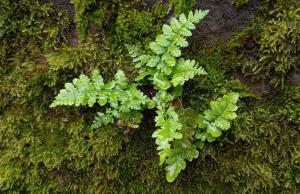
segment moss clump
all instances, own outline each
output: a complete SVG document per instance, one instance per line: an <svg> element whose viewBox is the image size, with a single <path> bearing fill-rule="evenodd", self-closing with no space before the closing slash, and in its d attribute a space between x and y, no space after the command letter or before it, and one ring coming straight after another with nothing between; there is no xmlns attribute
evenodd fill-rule
<svg viewBox="0 0 300 194"><path fill-rule="evenodd" d="M75 19L77 31L78 36L79 40L83 40L85 39L85 35L87 31L88 21L87 13L86 12L89 7L96 3L96 0L74 0L73 3L74 3L75 15Z"/></svg>
<svg viewBox="0 0 300 194"><path fill-rule="evenodd" d="M121 47L127 43L132 44L136 44L138 43L143 45L147 43L159 33L161 25L163 24L164 17L168 14L170 7L173 11L172 14L177 15L180 13L189 11L195 3L195 0L171 0L168 4L158 1L153 3L149 2L142 2L134 0L116 0L108 2L98 2L94 0L85 1L79 0L74 1L75 15L75 20L77 28L77 32L80 40L84 42L89 22L93 22L102 27L102 29L105 33L113 48L117 47Z"/></svg>
<svg viewBox="0 0 300 194"><path fill-rule="evenodd" d="M57 10L52 5L36 1L25 1L19 2L3 1L0 6L0 12L2 20L2 24L0 28L1 35L0 40L3 44L0 44L0 91L1 89L0 95L3 99L0 104L1 104L0 111L6 107L28 103L33 103L32 98L39 96L43 90L44 77L47 70L47 66L41 53L57 48L62 43L66 41L65 37L65 33L69 26L68 16Z"/></svg>
<svg viewBox="0 0 300 194"><path fill-rule="evenodd" d="M288 119L296 124L299 130L300 130L300 86L292 86L287 88L286 88L283 94L283 96L281 100L279 101L284 105L282 108L282 113L287 115Z"/></svg>
<svg viewBox="0 0 300 194"><path fill-rule="evenodd" d="M300 51L299 47L300 43L299 29L300 21L299 2L295 1L290 1L287 7L285 2L277 0L279 1L273 2L265 1L263 4L262 17L258 18L244 30L235 37L227 46L228 47L224 49L225 63L228 68L232 70L241 71L246 76L250 76L254 79L269 79L274 86L284 85L286 76L297 67L300 61Z"/></svg>
<svg viewBox="0 0 300 194"><path fill-rule="evenodd" d="M1 54L11 52L10 48L24 48L19 50L24 50L30 47L31 53L37 51L37 48L42 49L50 48L54 46L59 42L64 41L63 33L68 27L69 22L67 17L60 12L54 9L51 5L39 2L40 1L30 1L24 0L20 2L11 1L3 0L0 6L0 38L2 43L0 47Z"/></svg>
<svg viewBox="0 0 300 194"><path fill-rule="evenodd" d="M279 1L274 7L267 15L271 19L266 22L262 31L260 42L260 62L265 65L267 71L274 71L278 74L283 76L292 70L296 68L300 62L300 35L300 3L295 1L290 2L288 6L283 6L284 2Z"/></svg>
<svg viewBox="0 0 300 194"><path fill-rule="evenodd" d="M151 35L155 34L160 31L159 30L159 26L158 25L154 25L154 18L150 12L144 11L140 11L136 9L129 9L129 7L125 6L120 9L118 13L119 13L114 26L114 33L116 37L116 42L119 42L125 44L134 44L139 40L146 39L150 40L151 39Z"/></svg>
<svg viewBox="0 0 300 194"><path fill-rule="evenodd" d="M75 15L75 20L80 41L84 41L89 23L93 23L101 27L103 31L107 32L106 34L110 39L110 36L114 36L114 41L118 41L124 44L127 43L134 43L131 41L139 40L143 37L144 38L148 37L154 32L156 33L159 28L158 21L160 25L162 21L162 17L166 15L166 11L167 7L164 6L159 2L152 5L151 4L134 0L118 0L103 2L98 2L94 0L88 1L78 0L74 1ZM143 9L147 10L149 11L143 11ZM98 29L98 34L100 31Z"/></svg>
<svg viewBox="0 0 300 194"><path fill-rule="evenodd" d="M111 19L111 25L107 26L104 32L107 39L107 43L114 52L122 52L127 51L124 46L127 44L138 45L142 48L146 46L160 31L162 25L167 12L167 7L160 3L150 4L143 4L134 1L130 3L126 2L125 0L121 1L120 0L114 3L115 10L114 10L116 17Z"/></svg>
<svg viewBox="0 0 300 194"><path fill-rule="evenodd" d="M174 14L175 16L181 13L186 13L190 10L191 10L193 6L196 2L196 0L169 0L169 6L173 8L174 10Z"/></svg>
<svg viewBox="0 0 300 194"><path fill-rule="evenodd" d="M237 7L241 7L245 5L250 1L248 0L232 0L232 4L236 6Z"/></svg>
<svg viewBox="0 0 300 194"><path fill-rule="evenodd" d="M50 74L59 73L64 73L70 71L76 74L84 72L89 72L93 69L98 68L105 77L111 76L122 66L126 66L128 62L124 56L118 55L114 55L106 45L105 43L99 43L99 39L95 37L91 37L86 39L86 41L81 43L76 47L66 45L58 50L45 53L44 56L47 62L48 71Z"/></svg>

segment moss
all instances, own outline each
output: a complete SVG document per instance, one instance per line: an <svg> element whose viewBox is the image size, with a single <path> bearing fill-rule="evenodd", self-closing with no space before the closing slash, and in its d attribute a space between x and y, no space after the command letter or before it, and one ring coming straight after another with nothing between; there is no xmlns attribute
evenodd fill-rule
<svg viewBox="0 0 300 194"><path fill-rule="evenodd" d="M226 71L219 66L222 65L223 56L222 49L217 46L212 48L199 50L195 52L187 53L190 57L196 59L200 66L204 67L208 74L204 76L199 76L188 82L185 86L183 94L184 101L188 104L185 105L195 108L197 111L202 112L208 108L209 101L213 100L232 91L238 92L242 96L254 96L249 89L233 76L229 76L225 74Z"/></svg>
<svg viewBox="0 0 300 194"><path fill-rule="evenodd" d="M224 59L223 52L223 47L216 46L214 49L205 49L195 52L189 54L195 58L199 56L197 60L204 66L208 73L207 76L194 79L185 86L184 93L185 106L192 107L197 110L202 111L207 108L210 99L215 99L216 97L229 91L238 91L242 97L240 100L238 117L233 123L233 127L225 135L226 137L211 145L207 145L203 151L199 160L194 162L191 167L186 170L186 174L179 178L177 184L180 184L181 179L187 182L191 181L190 187L194 187L193 193L200 189L204 193L217 193L228 192L232 193L273 192L296 192L299 185L299 141L298 96L299 86L288 87L284 93L278 93L274 96L268 98L262 99L252 93L248 88L233 77L225 74L226 71L221 68ZM200 172L194 169L202 169Z"/></svg>
<svg viewBox="0 0 300 194"><path fill-rule="evenodd" d="M248 88L228 72L231 68L240 71L245 63L259 60L260 40L263 26L259 23L248 28L229 43L230 49L225 50L221 45L211 49L194 48L197 52L186 50L184 54L196 59L208 71L208 75L199 77L184 86L184 106L194 108L201 111L207 107L210 100L234 90L241 94L238 117L229 131L215 143L207 145L201 153L199 159L192 161L173 185L166 182L163 168L159 164L155 143L151 135L153 130L147 123L130 135L124 135L121 129L112 126L108 126L95 130L89 128L94 114L92 110L85 107L79 108L62 107L58 109L50 109L49 105L63 84L81 73L89 73L92 68L99 68L108 79L113 71L120 67L130 74L131 70L129 59L112 48L106 40L109 33L118 28L118 34L111 33L111 44L122 45L121 38L127 37L127 42L147 42L143 36L155 36L156 26L160 26L167 12L163 5L155 5L148 13L130 3L130 9L124 9L125 5L114 8L115 19L120 18L105 29L106 37L102 30L100 36L88 37L76 47L69 46L65 38L65 32L69 27L68 17L55 9L50 5L39 2L22 0L17 2L5 1L1 4L0 39L4 44L0 44L0 142L0 192L5 193L200 193L299 193L300 162L299 119L299 86L293 86L264 98L259 98L251 93ZM138 23L137 27L124 18L127 13ZM91 6L85 13L93 12L97 7ZM142 37L135 31L140 29L145 31ZM140 17L148 17L143 22ZM146 28L154 28L149 33ZM259 76L267 75L262 71Z"/></svg>
<svg viewBox="0 0 300 194"><path fill-rule="evenodd" d="M299 35L300 31L300 15L299 2L294 1L290 2L290 6L283 6L284 3L282 1L278 1L274 6L274 8L269 12L267 16L273 18L266 22L261 35L260 42L260 61L267 66L268 69L272 69L279 74L284 75L292 70L294 70L300 61L300 56L299 58L300 50L299 46L300 44L300 39Z"/></svg>
<svg viewBox="0 0 300 194"><path fill-rule="evenodd" d="M133 44L138 45L142 48L146 46L160 31L165 17L167 12L167 7L159 3L151 5L146 4L144 5L135 1L128 3L124 0L122 1L117 1L115 5L116 9L115 12L117 16L112 20L112 24L105 29L105 34L107 38L107 44L111 47L114 52L119 52L124 53L125 50L127 54L127 50L125 47L126 44Z"/></svg>
<svg viewBox="0 0 300 194"><path fill-rule="evenodd" d="M88 21L86 12L88 8L95 4L96 0L74 0L75 17L76 26L77 30L78 37L81 41L85 39L85 35L87 31Z"/></svg>
<svg viewBox="0 0 300 194"><path fill-rule="evenodd" d="M189 186L198 188L202 190L206 188L208 193L213 193L228 192L232 193L251 192L274 192L278 193L283 192L296 192L299 181L299 139L300 135L298 126L287 120L292 114L287 113L287 109L282 110L282 98L285 103L291 98L280 95L271 100L259 99L254 96L244 95L240 100L238 116L233 123L233 127L225 134L225 138L220 139L215 144L207 145L201 154L201 158L190 167L182 178L184 181L191 180L193 184ZM186 97L186 101L190 102L188 105L194 108L203 109L207 103L202 96L207 93L206 86L202 89L203 83L207 83L205 79L201 79L193 84L193 90L187 90L193 93L197 92L198 95L191 95L191 97ZM215 85L215 95L221 92L219 85ZM227 83L222 87L231 85ZM201 169L201 171L194 170Z"/></svg>
<svg viewBox="0 0 300 194"><path fill-rule="evenodd" d="M196 3L196 0L169 0L169 6L173 7L174 11L174 15L179 15L181 13L186 13L190 11L195 3Z"/></svg>
<svg viewBox="0 0 300 194"><path fill-rule="evenodd" d="M297 126L300 131L300 86L293 86L286 88L280 101L280 103L284 105L281 110L283 114L286 114L289 120L293 122L297 125Z"/></svg>
<svg viewBox="0 0 300 194"><path fill-rule="evenodd" d="M145 37L151 39L151 34L156 34L159 30L159 25L156 26L152 23L154 23L154 19L151 14L151 13L145 11L141 11L134 9L128 9L130 8L125 6L120 9L118 13L119 13L115 23L115 30L114 34L116 35L116 40L114 41L124 44L132 44L137 43L135 42L142 39Z"/></svg>
<svg viewBox="0 0 300 194"><path fill-rule="evenodd" d="M243 6L247 4L249 1L247 0L232 0L232 4L234 4L237 8L238 6L238 8Z"/></svg>
<svg viewBox="0 0 300 194"><path fill-rule="evenodd" d="M266 76L266 71L263 65L258 66L259 62L259 55L258 57L259 49L259 44L260 34L262 30L263 20L258 19L253 22L248 26L234 36L230 41L226 42L221 45L222 49L222 58L223 66L229 71L233 71L236 73L241 73L245 76L251 76L251 78L255 80L265 78Z"/></svg>
<svg viewBox="0 0 300 194"><path fill-rule="evenodd" d="M92 23L96 24L96 32L100 33L104 32L105 36L105 41L108 41L108 45L116 52L124 49L126 44L138 44L142 47L146 45L159 33L164 20L168 13L168 8L174 8L174 16L180 13L189 11L195 3L195 0L190 1L182 0L171 1L166 4L159 1L153 3L149 2L142 2L134 0L116 0L108 2L98 2L94 0L86 1L76 0L78 1L74 1L75 15L75 20L77 28L77 32L80 40L84 42L88 28L88 24Z"/></svg>
<svg viewBox="0 0 300 194"><path fill-rule="evenodd" d="M55 51L45 53L44 55L47 62L48 72L51 74L67 71L72 71L77 74L84 72L89 72L93 69L98 68L104 76L111 76L116 72L118 68L124 68L128 62L124 57L120 56L113 55L110 50L106 45L99 43L97 38L93 37L94 38L89 38L84 42L80 43L77 47L74 47L66 45L60 49Z"/></svg>
<svg viewBox="0 0 300 194"><path fill-rule="evenodd" d="M108 4L104 4L100 6L101 7L97 9L90 12L90 14L88 11L87 16L88 20L97 24L101 24L106 20L108 12L109 6L108 8Z"/></svg>
<svg viewBox="0 0 300 194"><path fill-rule="evenodd" d="M263 79L267 79L275 86L284 86L286 82L285 79L289 73L296 69L300 59L299 40L299 24L300 20L299 15L298 2L294 1L290 2L288 7L283 1L278 1L274 2L264 1L261 11L262 16L258 18L234 38L231 41L224 50L225 64L230 70L241 71L246 76L251 76L254 80Z"/></svg>
<svg viewBox="0 0 300 194"><path fill-rule="evenodd" d="M68 17L55 9L54 7L48 4L42 3L38 1L28 1L24 0L20 2L11 1L3 0L0 6L1 12L0 33L0 37L3 44L1 44L1 53L10 48L15 48L17 47L25 49L27 47L33 50L30 52L36 52L36 48L43 48L43 49L52 47L63 40L64 40L63 33L68 27Z"/></svg>
<svg viewBox="0 0 300 194"><path fill-rule="evenodd" d="M102 27L102 30L106 31L108 38L114 35L114 41L120 44L132 43L137 40L141 40L141 38L149 37L150 34L158 31L160 25L155 25L166 13L166 9L161 3L156 3L153 5L144 2L140 2L135 0L116 0L108 2L96 2L95 0L89 1L84 1L78 0L74 2L75 8L75 15L78 34L81 41L84 41L88 26L88 22L93 22ZM149 10L144 12L142 9Z"/></svg>

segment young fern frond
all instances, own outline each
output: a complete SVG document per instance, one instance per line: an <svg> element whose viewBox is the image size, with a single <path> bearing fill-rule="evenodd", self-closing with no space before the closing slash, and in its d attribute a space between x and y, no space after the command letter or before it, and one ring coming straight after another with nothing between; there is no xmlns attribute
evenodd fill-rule
<svg viewBox="0 0 300 194"><path fill-rule="evenodd" d="M195 60L185 60L182 58L180 58L178 62L178 65L174 68L171 82L173 85L175 87L179 85L181 86L188 80L194 78L195 75L205 75L207 74L203 68L201 67L198 68L197 69Z"/></svg>
<svg viewBox="0 0 300 194"><path fill-rule="evenodd" d="M237 93L231 93L223 97L211 102L211 108L205 111L204 115L200 115L200 114L191 109L178 110L180 118L181 128L181 139L176 139L170 144L172 145L167 147L163 150L159 151L160 163L166 163L166 177L169 182L174 181L181 171L185 169L186 165L186 161L192 161L193 159L198 157L198 149L202 149L205 141L211 142L221 135L221 130L226 130L230 128L230 122L236 117L237 103L239 96Z"/></svg>
<svg viewBox="0 0 300 194"><path fill-rule="evenodd" d="M56 98L54 102L50 105L50 107L54 107L60 105L67 105L71 106L72 105L76 106L83 105L87 105L87 104L91 107L95 104L96 100L96 96L95 89L94 85L91 83L88 77L84 75L80 75L80 77L75 79L74 79L72 83L66 83L65 85L65 89L61 90L59 94Z"/></svg>
<svg viewBox="0 0 300 194"><path fill-rule="evenodd" d="M202 75L207 73L200 67L197 67L196 61L184 60L181 56L181 47L187 47L188 45L186 38L192 35L191 30L195 29L195 24L197 23L209 13L206 11L196 10L193 14L192 10L187 17L183 14L180 14L179 19L173 18L171 20L170 25L164 24L162 30L163 33L157 36L155 41L151 42L149 45L150 50L148 54L140 54L137 48L133 47L128 47L130 55L135 59L132 60L136 63L135 67L139 70L139 74L136 80L138 81L146 77L153 82L156 89L165 90L178 85L178 84L183 85L185 81L192 78L196 75ZM186 72L181 73L182 70Z"/></svg>
<svg viewBox="0 0 300 194"><path fill-rule="evenodd" d="M230 122L237 117L236 113L235 113L238 108L236 104L239 98L238 94L233 92L226 95L222 97L224 98L220 98L215 101L210 102L210 109L209 109L204 112L204 116L203 116L199 119L198 126L201 130L199 130L196 137L204 142L206 140L210 142L214 141L217 137L221 136L223 130L226 130L230 128Z"/></svg>
<svg viewBox="0 0 300 194"><path fill-rule="evenodd" d="M184 170L186 166L186 161L192 161L193 159L198 157L199 153L198 149L198 145L193 142L194 138L195 130L197 126L197 120L199 117L201 115L192 109L177 109L177 113L179 116L179 120L182 126L181 130L182 138L174 140L170 148L160 151L159 154L161 162L166 164L166 178L168 182L173 182L182 170Z"/></svg>
<svg viewBox="0 0 300 194"><path fill-rule="evenodd" d="M92 74L92 79L90 79L85 75L80 75L79 78L75 78L72 83L65 83L65 89L61 90L50 107L54 107L60 105L73 105L77 106L82 105L87 105L91 108L96 103L102 106L109 105L109 109L106 109L106 113L98 113L93 123L92 127L95 128L103 126L101 125L112 123L114 120L114 118L123 119L121 118L127 119L124 115L129 114L136 111L140 111L148 107L153 107L154 103L146 96L139 90L137 89L137 85L133 84L129 85L128 80L122 70L119 70L115 75L113 80L104 84L103 79L98 70L94 70ZM137 125L141 119L133 119L128 117L127 120L135 120L133 126L137 127Z"/></svg>
<svg viewBox="0 0 300 194"><path fill-rule="evenodd" d="M182 135L180 131L182 127L181 123L179 121L178 115L175 110L174 107L170 107L166 109L164 108L159 109L156 111L157 115L155 118L156 127L158 127L158 129L153 133L152 137L157 139L156 140L156 144L158 145L157 150L171 149L170 148L171 144L169 143L171 142L175 139L181 139Z"/></svg>

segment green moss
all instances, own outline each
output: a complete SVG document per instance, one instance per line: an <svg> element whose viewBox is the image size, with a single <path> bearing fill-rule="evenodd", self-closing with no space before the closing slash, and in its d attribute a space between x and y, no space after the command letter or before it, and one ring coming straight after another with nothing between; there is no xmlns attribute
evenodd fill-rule
<svg viewBox="0 0 300 194"><path fill-rule="evenodd" d="M74 0L73 3L74 3L75 15L75 19L77 31L78 37L81 41L85 39L85 36L87 31L88 21L86 12L88 8L94 4L95 4L96 0Z"/></svg>
<svg viewBox="0 0 300 194"><path fill-rule="evenodd" d="M114 40L120 44L131 43L136 39L140 41L143 36L143 38L147 37L153 32L157 33L160 25L155 25L161 17L166 15L166 7L159 3L152 5L148 5L147 3L134 0L116 0L108 2L96 2L95 0L87 1L78 0L74 2L75 8L75 19L79 38L82 42L85 38L89 22L93 22L101 26L107 33L108 38L112 38L110 37L113 36ZM149 11L143 11L142 8L143 8Z"/></svg>
<svg viewBox="0 0 300 194"><path fill-rule="evenodd" d="M190 1L183 0L170 1L167 5L159 1L153 4L134 0L116 0L109 2L96 2L95 0L89 1L84 1L78 0L74 1L75 9L75 20L80 41L84 41L89 21L101 25L102 29L105 33L108 40L113 49L124 49L124 44L140 44L142 47L158 34L164 21L164 19L168 12L168 8L170 7L174 8L174 16L180 13L189 11L195 2L194 0Z"/></svg>
<svg viewBox="0 0 300 194"><path fill-rule="evenodd" d="M174 11L174 14L175 16L181 13L186 13L190 11L195 3L196 3L196 0L169 0L169 2L168 2L170 7L173 7Z"/></svg>
<svg viewBox="0 0 300 194"><path fill-rule="evenodd" d="M208 193L213 193L228 192L232 193L251 192L269 192L273 193L288 192L296 192L299 181L299 139L300 135L298 127L292 123L296 121L289 122L287 118L292 116L295 112L282 107L282 104L288 103L292 96L295 98L294 94L288 97L285 95L276 97L272 99L261 100L244 92L244 97L242 97L239 106L239 111L237 119L233 123L233 128L227 133L225 138L221 139L214 145L207 145L201 154L202 156L191 169L187 170L188 177L182 177L186 182L188 178L194 182L189 186L193 186L202 190L206 188ZM210 97L214 99L213 95L202 97L210 92L205 85L207 83L211 85L211 88L215 88L214 95L223 92L219 89L223 87L230 87L231 82L223 82L222 87L218 84L211 84L214 82L207 82L207 80L213 80L213 78L203 78L190 85L187 92L198 93L194 95L189 94L185 99L191 107L201 109L207 105L206 99ZM238 88L231 88L233 91ZM296 110L293 106L292 110ZM201 169L201 171L194 170Z"/></svg>
<svg viewBox="0 0 300 194"><path fill-rule="evenodd" d="M232 0L232 4L233 4L237 7L241 7L247 4L248 4L249 0Z"/></svg>
<svg viewBox="0 0 300 194"><path fill-rule="evenodd" d="M151 13L145 11L141 11L134 9L129 9L129 7L125 6L120 9L118 13L119 13L115 23L115 29L116 41L125 44L133 44L136 42L135 41L143 39L143 37L151 38L150 34L156 34L159 30L158 26L156 26L152 23L154 23L154 19L151 14Z"/></svg>
<svg viewBox="0 0 300 194"><path fill-rule="evenodd" d="M266 78L266 70L264 66L259 63L259 55L258 57L259 49L259 44L260 34L262 30L263 21L259 19L255 21L234 36L230 41L226 42L221 45L222 49L222 60L224 68L228 71L234 71L234 73L241 73L245 76L251 76L251 78L255 80L259 79Z"/></svg>
<svg viewBox="0 0 300 194"><path fill-rule="evenodd" d="M283 114L286 114L289 120L293 122L297 125L297 126L300 131L300 86L293 86L285 89L282 99L281 98L280 103L284 105L281 110Z"/></svg>
<svg viewBox="0 0 300 194"><path fill-rule="evenodd" d="M50 4L41 3L38 1L30 1L24 0L20 2L12 2L7 0L1 1L0 10L1 10L0 15L1 20L0 25L0 38L2 43L0 49L1 47L1 52L12 47L28 47L30 46L33 51L32 52L36 51L36 47L47 48L53 47L59 42L63 40L63 34L64 30L68 27L68 18L60 12L56 10ZM32 41L28 41L29 38Z"/></svg>
<svg viewBox="0 0 300 194"><path fill-rule="evenodd" d="M238 92L242 96L254 96L246 86L242 84L239 80L231 76L231 77L225 74L226 71L219 66L222 66L223 55L222 50L219 46L209 49L204 49L189 53L187 54L196 59L200 66L204 67L208 74L204 76L199 76L188 82L185 86L183 94L185 101L188 106L195 108L198 112L202 112L207 109L210 101L215 99L232 91Z"/></svg>
<svg viewBox="0 0 300 194"><path fill-rule="evenodd" d="M184 93L184 97L185 105L201 111L208 107L208 99L213 99L222 94L232 91L238 91L242 97L239 106L238 118L234 121L232 129L227 133L225 138L221 139L215 144L211 145L207 145L203 151L202 156L191 168L186 171L188 177L182 177L182 181L193 182L189 186L195 188L194 193L199 189L205 193L218 193L227 192L231 193L264 192L278 193L283 192L296 192L299 185L299 169L300 165L299 154L299 123L298 118L299 90L298 86L287 88L283 94L279 94L268 99L261 99L251 93L248 88L233 77L225 76L225 71L221 68L224 59L223 52L223 47L218 46L214 49L204 49L190 55L199 56L198 61L204 66L208 73L207 76L194 79L185 86ZM252 33L249 30L247 34ZM194 170L201 169L201 171Z"/></svg>
<svg viewBox="0 0 300 194"><path fill-rule="evenodd" d="M87 16L88 20L97 24L102 24L102 22L106 20L108 12L109 6L108 8L108 4L104 4L100 6L101 7L89 13L87 13Z"/></svg>
<svg viewBox="0 0 300 194"><path fill-rule="evenodd" d="M134 1L130 3L128 3L127 4L125 0L115 3L116 10L115 11L117 16L112 20L112 24L105 30L105 34L107 38L107 43L112 49L115 53L127 51L125 47L126 44L132 44L138 45L143 48L159 33L165 17L167 12L167 7L159 3L152 5L144 5Z"/></svg>
<svg viewBox="0 0 300 194"><path fill-rule="evenodd" d="M290 2L288 7L283 1L270 2L266 1L263 5L262 12L262 17L258 18L234 38L232 39L224 50L224 61L229 70L240 71L246 76L251 76L251 78L255 80L262 79L268 79L274 86L285 85L285 79L288 74L294 70L295 70L300 60L300 52L299 47L300 43L299 34L300 33L299 28L300 21L299 12L299 3L295 1Z"/></svg>
<svg viewBox="0 0 300 194"><path fill-rule="evenodd" d="M300 14L299 3L291 3L291 6L284 8L279 5L274 8L269 14L272 19L267 21L264 26L261 35L260 42L260 62L266 66L266 70L270 71L274 71L278 74L284 75L296 68L300 61L300 46L300 35L299 37L300 29Z"/></svg>
<svg viewBox="0 0 300 194"><path fill-rule="evenodd" d="M106 76L110 76L117 71L117 69L126 64L124 57L120 56L116 56L112 55L109 49L105 45L97 43L98 40L95 38L88 38L85 42L81 43L76 47L68 46L66 45L62 48L56 51L45 53L45 57L47 61L48 69L49 73L60 72L66 71L70 70L76 73L82 72L84 71L88 72L95 68L100 69L101 73Z"/></svg>
<svg viewBox="0 0 300 194"><path fill-rule="evenodd" d="M230 42L226 50L221 46L212 49L193 52L186 50L185 55L196 59L208 71L208 75L199 77L185 85L184 94L184 106L194 108L200 111L207 107L210 100L234 90L241 94L238 117L233 123L233 127L216 142L207 146L200 154L199 158L191 163L174 184L166 183L163 168L160 167L154 140L151 136L153 130L150 124L145 122L144 126L129 135L124 135L121 129L109 126L94 131L89 128L94 115L93 111L85 107L79 109L63 107L54 110L48 108L58 90L62 88L62 84L82 73L89 73L92 68L99 68L108 79L115 70L120 67L130 73L130 64L124 55L118 55L106 41L107 37L102 34L96 38L88 38L76 47L69 47L64 38L65 29L69 28L67 16L55 10L52 6L34 1L2 1L0 5L0 35L0 82L0 193L7 193L200 193L299 193L300 168L299 94L299 86L289 87L268 97L259 98L252 94L249 89L227 71L234 69L236 73L245 68L244 74L257 75L248 69L247 63L256 63L260 58L259 54L261 35L265 27L260 22L246 29ZM111 37L127 37L128 42L146 42L143 36L155 36L156 26L160 26L167 11L164 6L155 5L149 13L135 7L131 9L113 8L117 20L119 10L125 24L112 22L112 27L106 27L105 32L119 29L118 34L111 33ZM273 66L268 76L264 70L257 74L260 78L278 76ZM139 22L137 27L124 18L127 13L134 15L128 17ZM144 30L145 34L141 36L130 29ZM281 6L287 9L292 4L282 1ZM110 38L112 44L121 45L116 39ZM150 24L142 22L140 18L145 16ZM290 41L286 45L290 44L290 49L297 48ZM267 4L266 9L273 10L273 6ZM89 7L87 13L93 12L94 8ZM146 32L147 27L155 30ZM272 16L264 16L263 21ZM268 26L272 24L261 22ZM201 50L197 47L193 50Z"/></svg>

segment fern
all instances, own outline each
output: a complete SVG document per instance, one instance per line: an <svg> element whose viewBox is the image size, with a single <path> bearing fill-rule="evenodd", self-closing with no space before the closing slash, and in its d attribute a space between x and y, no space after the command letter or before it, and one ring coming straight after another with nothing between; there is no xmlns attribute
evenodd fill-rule
<svg viewBox="0 0 300 194"><path fill-rule="evenodd" d="M238 100L239 96L237 93L231 93L227 95L226 95L222 98L217 99L216 101L212 101L210 104L210 109L209 109L204 112L204 116L201 117L198 124L198 127L203 130L200 134L199 132L197 136L198 137L203 141L207 140L210 142L214 141L217 137L221 136L223 130L226 130L230 128L230 121L236 118L236 116L237 116L235 112L238 108L236 104Z"/></svg>
<svg viewBox="0 0 300 194"><path fill-rule="evenodd" d="M105 107L105 111L97 112L91 128L97 128L107 124L114 123L122 127L127 127L138 128L143 116L141 111L147 108L156 108L155 126L157 128L152 135L156 143L161 165L166 165L166 175L167 181L171 182L175 180L179 173L186 168L186 161L191 161L199 156L199 149L202 149L205 141L211 142L221 135L222 130L226 130L230 128L230 121L236 117L238 94L231 93L215 101L211 102L211 108L204 111L204 116L191 109L183 109L182 105L175 103L180 101L181 96L184 83L198 75L205 75L206 73L203 68L198 66L195 60L185 59L181 56L181 48L189 46L186 38L192 35L191 30L195 29L195 25L209 12L196 10L195 13L191 12L187 15L181 14L178 19L172 18L170 25L163 25L162 34L158 35L154 41L149 44L149 50L143 53L136 47L127 45L130 54L133 58L138 75L135 79L135 83L130 84L123 71L119 70L112 81L105 83L99 71L93 71L91 79L84 75L74 79L72 83L66 83L65 88L61 90L55 100L50 106L53 107L60 105L87 105L91 107L97 104ZM152 84L157 91L155 96L151 99L144 95L136 86L142 81Z"/></svg>
<svg viewBox="0 0 300 194"><path fill-rule="evenodd" d="M202 67L198 67L195 60L186 60L181 57L181 52L180 48L189 46L186 38L192 35L191 30L195 29L195 23L197 23L209 12L196 10L195 12L189 12L188 16L181 14L178 19L174 18L171 19L170 25L163 25L162 34L158 35L155 41L151 42L149 46L150 50L148 54L141 54L137 48L133 47L129 47L129 52L134 59L132 60L136 63L136 67L139 71L136 81L146 78L151 81L155 87L159 91L155 99L158 105L157 115L155 119L157 129L152 136L156 139L157 149L159 150L160 164L167 163L166 171L167 171L166 177L169 182L173 182L180 172L186 167L185 159L190 161L194 158L198 156L198 151L194 148L197 147L190 142L188 144L182 140L183 136L182 131L182 125L179 120L179 116L176 112L174 107L170 106L170 102L176 97L181 95L182 87L186 81L197 75L205 75L206 73ZM166 91L169 89L173 89L171 93Z"/></svg>
<svg viewBox="0 0 300 194"><path fill-rule="evenodd" d="M166 163L166 177L169 182L174 181L181 171L185 169L186 165L186 160L191 161L195 158L197 158L199 153L198 149L202 149L205 141L211 142L221 135L221 130L226 130L230 128L230 121L236 118L236 112L237 108L236 104L239 96L237 93L230 93L230 94L211 102L211 108L205 111L203 116L191 109L184 109L178 110L180 117L179 121L181 132L176 134L178 138L173 138L175 139L172 144L168 143L168 146L162 147L163 144L159 144L158 150L162 150L159 153L160 159L160 164ZM164 133L165 137L160 137L160 139L170 137L168 133ZM166 123L169 121L163 121ZM164 148L163 150L160 149Z"/></svg>
<svg viewBox="0 0 300 194"><path fill-rule="evenodd" d="M177 132L181 130L182 126L179 120L178 116L173 107L169 107L168 109L160 109L157 111L157 115L155 118L155 122L158 129L153 133L152 137L156 138L156 143L158 146L157 150L162 150L171 148L170 147L170 142L171 142L175 139L179 139L182 137L182 133Z"/></svg>
<svg viewBox="0 0 300 194"><path fill-rule="evenodd" d="M155 41L151 42L149 46L150 50L148 54L143 54L139 53L137 48L128 46L129 53L134 59L132 60L136 63L135 68L139 70L139 74L135 81L143 80L146 77L153 82L156 89L165 90L178 85L183 85L187 80L192 78L197 75L203 75L207 73L200 67L197 67L195 60L184 60L181 56L181 52L180 48L189 46L186 38L192 35L191 30L195 29L195 23L197 23L208 14L208 11L197 10L194 12L189 12L188 16L181 14L178 19L174 18L171 19L170 25L164 24L162 30L163 33L157 36Z"/></svg>
<svg viewBox="0 0 300 194"><path fill-rule="evenodd" d="M167 163L166 170L166 177L167 181L172 182L174 181L181 171L185 169L186 165L186 160L191 161L199 156L199 151L197 150L198 146L194 141L195 130L197 127L197 121L200 115L200 114L195 111L191 109L178 109L177 112L179 116L179 120L182 126L181 131L182 137L173 141L171 147L163 150L159 152L160 158L160 164Z"/></svg>
<svg viewBox="0 0 300 194"><path fill-rule="evenodd" d="M94 70L92 74L92 79L90 79L85 75L80 75L79 78L75 78L72 83L65 83L65 89L61 90L54 101L49 107L54 107L60 105L72 105L76 106L83 105L87 105L91 108L96 103L102 106L109 104L109 108L107 108L105 113L98 113L93 123L92 127L95 128L102 126L104 124L112 123L114 120L114 118L123 119L128 121L133 119L135 122L131 124L136 128L141 119L135 119L141 117L140 114L136 114L140 111L148 107L150 108L154 106L153 102L146 96L142 92L137 89L137 85L133 84L129 85L128 80L122 70L119 70L115 75L114 80L107 83L104 83L103 79L98 70ZM123 115L130 114L135 115L134 119Z"/></svg>

